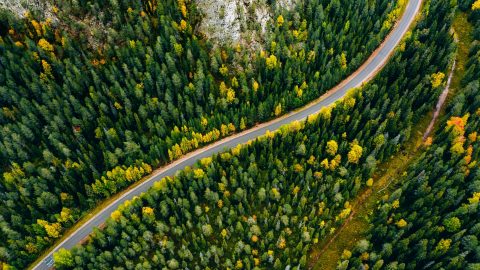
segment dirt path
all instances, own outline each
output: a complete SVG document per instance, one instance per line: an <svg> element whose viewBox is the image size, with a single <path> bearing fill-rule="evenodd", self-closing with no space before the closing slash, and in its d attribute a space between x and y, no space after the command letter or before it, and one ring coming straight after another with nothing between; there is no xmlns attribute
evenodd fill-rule
<svg viewBox="0 0 480 270"><path fill-rule="evenodd" d="M449 93L449 91L452 79L456 66L456 59L453 63L445 88L440 96L437 104L435 109L433 117L427 129L424 134L423 139L425 141L432 131L438 117L439 116L445 102Z"/></svg>
<svg viewBox="0 0 480 270"><path fill-rule="evenodd" d="M399 179L408 166L414 162L417 157L421 155L423 142L435 129L437 118L444 113L445 109L444 105L460 88L460 82L465 70L465 66L468 59L469 47L472 41L471 37L472 27L467 21L465 13L457 13L453 26L456 37L454 41L458 42L458 52L449 75L446 86L439 99L432 116L425 116L421 123L415 128L414 135L406 145L406 150L398 154L392 159L381 165L377 171L374 184L371 188L366 190L353 201L352 206L352 213L335 234L320 242L316 249L314 248L310 255L309 269L315 269L322 270L335 269L344 249L351 249L358 241L364 237L364 233L368 231L370 225L368 219L377 202L384 196L389 194L393 188L391 184L395 179Z"/></svg>
<svg viewBox="0 0 480 270"><path fill-rule="evenodd" d="M314 248L309 257L309 269L316 269L320 270L331 269L335 269L338 260L339 260L344 249L351 249L358 240L362 239L369 226L368 218L378 201L385 195L390 193L393 179L398 179L408 167L422 151L423 137L423 132L426 128L429 122L430 117L426 116L423 121L419 124L413 136L406 145L406 150L383 164L380 165L377 174L373 177L374 183L372 187L364 190L352 203L352 212L342 226L338 228L335 234L320 242L317 249Z"/></svg>

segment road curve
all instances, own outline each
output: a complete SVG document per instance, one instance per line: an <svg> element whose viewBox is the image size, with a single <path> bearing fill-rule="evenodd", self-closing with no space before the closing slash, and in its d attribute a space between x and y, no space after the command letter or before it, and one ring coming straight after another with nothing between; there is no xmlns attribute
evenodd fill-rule
<svg viewBox="0 0 480 270"><path fill-rule="evenodd" d="M147 179L134 188L126 192L91 218L58 245L31 269L38 270L45 270L53 268L53 253L62 248L70 249L89 235L93 228L102 225L110 216L110 214L126 201L145 192L156 182L167 176L171 176L185 167L193 165L196 161L214 154L247 142L264 134L268 131L274 131L286 124L299 120L303 120L310 115L317 113L324 107L329 105L342 98L350 89L358 87L372 78L385 64L413 22L421 7L422 0L409 0L405 11L402 17L397 23L394 28L382 44L358 70L334 88L315 101L304 107L274 120L262 124L238 134L223 139L213 144L197 150L188 154L182 158L164 167L157 170Z"/></svg>

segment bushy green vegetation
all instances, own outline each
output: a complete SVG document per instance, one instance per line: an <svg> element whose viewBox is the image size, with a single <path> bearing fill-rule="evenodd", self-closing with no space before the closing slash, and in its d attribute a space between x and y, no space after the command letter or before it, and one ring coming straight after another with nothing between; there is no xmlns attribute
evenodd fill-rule
<svg viewBox="0 0 480 270"><path fill-rule="evenodd" d="M57 254L57 267L71 269L158 268L221 269L283 269L287 266L305 268L308 251L318 240L335 231L349 215L351 210L349 202L369 181L377 162L385 160L402 148L403 142L409 138L411 127L432 108L442 87L432 85L432 75L446 70L454 48L449 29L454 8L446 0L431 0L426 5L427 11L415 31L410 34L392 60L373 82L304 123L295 123L248 145L203 160L196 165L158 183L148 192L124 205L114 212L103 230L96 229L86 244Z"/></svg>
<svg viewBox="0 0 480 270"><path fill-rule="evenodd" d="M367 265L372 269L480 269L480 170L478 165L480 149L478 134L480 123L480 69L478 69L480 62L479 32L480 24L480 10L473 10L470 15L470 21L476 30L470 52L467 71L464 75L462 92L455 97L447 109L447 114L427 151L415 164L410 167L399 183L403 183L392 195L384 199L373 214L370 231L366 239L360 241L353 251L353 256L340 262L338 269L358 269ZM465 10L470 9L473 1L460 2L460 7Z"/></svg>
<svg viewBox="0 0 480 270"><path fill-rule="evenodd" d="M389 0L333 1L322 0L306 1L290 13L277 14L263 51L250 55L241 47L216 47L193 32L200 17L192 1L179 0L117 1L51 1L52 18L45 18L36 11L19 20L4 10L0 12L0 174L0 261L22 268L50 245L87 210L95 206L97 202L117 192L150 172L151 168L165 164L191 150L275 116L306 103L319 96L359 66L378 45L390 29L405 1L393 2Z"/></svg>

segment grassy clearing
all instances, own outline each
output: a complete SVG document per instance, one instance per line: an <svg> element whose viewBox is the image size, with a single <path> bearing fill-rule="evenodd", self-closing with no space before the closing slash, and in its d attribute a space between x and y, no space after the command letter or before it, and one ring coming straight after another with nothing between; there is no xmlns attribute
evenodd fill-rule
<svg viewBox="0 0 480 270"><path fill-rule="evenodd" d="M430 121L431 115L424 117L414 130L410 139L406 144L404 149L397 155L392 158L378 167L377 172L373 177L374 183L372 187L364 190L352 203L352 213L341 228L339 228L335 234L325 239L314 248L310 255L310 269L335 269L337 263L344 249L351 250L357 241L363 238L369 227L368 217L372 212L378 201L384 196L390 194L394 188L394 179L398 179L412 162L422 153L423 133Z"/></svg>
<svg viewBox="0 0 480 270"><path fill-rule="evenodd" d="M362 239L369 229L369 215L371 215L377 203L382 197L390 194L398 183L394 181L399 178L403 173L424 151L422 147L423 142L422 137L424 131L428 125L433 113L428 114L430 115L425 116L412 132L412 136L405 146L406 148L388 161L380 165L374 178L374 185L370 188L363 191L352 203L352 213L341 228L333 235L320 242L313 250L310 255L310 269L320 270L335 269L344 249L351 250L358 240ZM453 25L458 47L458 51L456 57L457 65L452 78L451 88L447 100L448 103L461 87L461 80L463 76L468 58L469 47L472 41L471 35L472 31L472 25L468 23L466 14L459 12L456 15ZM445 112L445 105L440 114L442 116Z"/></svg>
<svg viewBox="0 0 480 270"><path fill-rule="evenodd" d="M468 55L472 39L473 26L469 23L467 19L468 15L463 12L457 12L455 19L453 23L454 34L457 41L458 52L456 58L457 62L457 66L454 72L452 79L451 86L451 90L447 99L447 103L461 87L461 82L463 75L466 71L466 65L468 61Z"/></svg>

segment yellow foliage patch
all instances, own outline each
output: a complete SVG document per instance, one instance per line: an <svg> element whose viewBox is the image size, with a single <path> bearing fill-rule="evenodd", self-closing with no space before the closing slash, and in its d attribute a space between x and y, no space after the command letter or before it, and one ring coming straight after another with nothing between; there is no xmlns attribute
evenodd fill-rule
<svg viewBox="0 0 480 270"><path fill-rule="evenodd" d="M336 141L335 140L331 140L327 142L326 151L329 155L333 156L337 153L338 149L338 145Z"/></svg>
<svg viewBox="0 0 480 270"><path fill-rule="evenodd" d="M280 14L277 18L277 24L278 26L282 26L284 23L284 17L281 15Z"/></svg>
<svg viewBox="0 0 480 270"><path fill-rule="evenodd" d="M357 144L354 144L351 148L351 149L348 154L348 161L351 163L357 164L362 155L363 149L362 147Z"/></svg>
<svg viewBox="0 0 480 270"><path fill-rule="evenodd" d="M278 65L278 61L276 56L272 54L273 55L271 55L267 58L266 59L266 64L268 69L273 69L277 67Z"/></svg>
<svg viewBox="0 0 480 270"><path fill-rule="evenodd" d="M194 178L199 179L203 178L205 174L203 170L199 168L200 169L195 169L194 172Z"/></svg>
<svg viewBox="0 0 480 270"><path fill-rule="evenodd" d="M154 209L150 207L143 207L142 210L142 214L148 216L152 216L154 213Z"/></svg>
<svg viewBox="0 0 480 270"><path fill-rule="evenodd" d="M437 72L439 73L432 74L431 77L430 81L432 85L433 88L436 88L442 85L443 83L444 77L445 79L445 74L441 72Z"/></svg>
<svg viewBox="0 0 480 270"><path fill-rule="evenodd" d="M282 108L281 104L278 104L275 108L274 114L276 115L274 116L279 116L282 112Z"/></svg>
<svg viewBox="0 0 480 270"><path fill-rule="evenodd" d="M112 212L110 216L113 220L118 221L122 215L120 211L118 210L116 210Z"/></svg>
<svg viewBox="0 0 480 270"><path fill-rule="evenodd" d="M42 38L38 42L38 46L43 50L47 52L53 52L54 50L53 46L46 40Z"/></svg>
<svg viewBox="0 0 480 270"><path fill-rule="evenodd" d="M472 197L468 199L468 200L470 204L479 203L480 201L480 192L475 192Z"/></svg>
<svg viewBox="0 0 480 270"><path fill-rule="evenodd" d="M479 10L480 8L480 0L475 1L472 5L472 8L470 9L475 10Z"/></svg>
<svg viewBox="0 0 480 270"><path fill-rule="evenodd" d="M404 219L400 219L400 220L396 222L397 227L399 228L403 228L408 225L406 221Z"/></svg>

